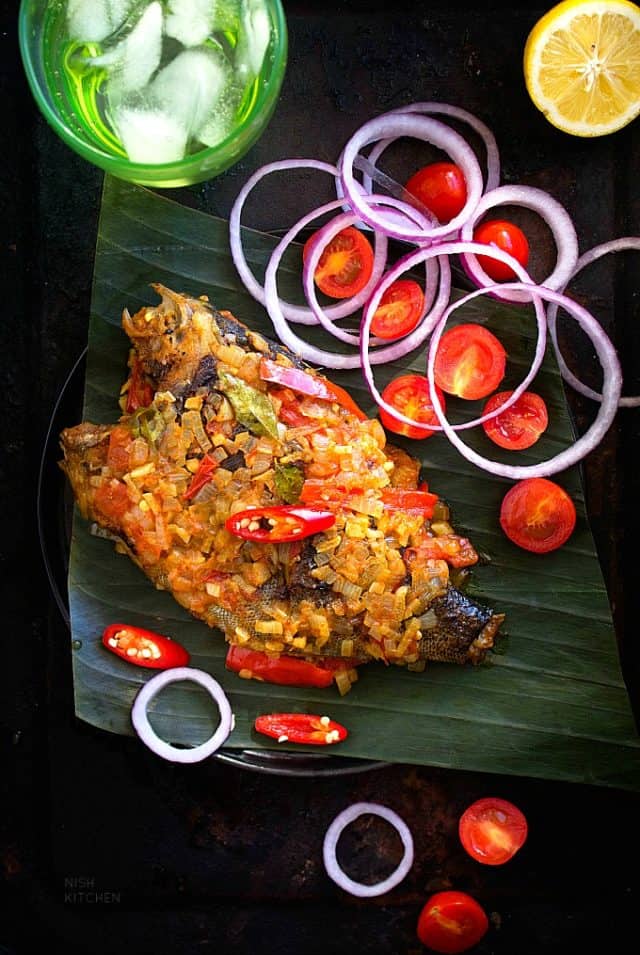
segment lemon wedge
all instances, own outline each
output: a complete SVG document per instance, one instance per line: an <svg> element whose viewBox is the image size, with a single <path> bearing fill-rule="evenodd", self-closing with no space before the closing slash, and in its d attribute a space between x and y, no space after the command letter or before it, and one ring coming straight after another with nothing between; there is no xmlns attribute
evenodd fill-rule
<svg viewBox="0 0 640 955"><path fill-rule="evenodd" d="M627 0L565 0L549 10L535 25L528 36L524 52L524 73L527 90L534 104L554 126L574 136L593 137L609 134L624 127L640 113L640 7Z"/></svg>

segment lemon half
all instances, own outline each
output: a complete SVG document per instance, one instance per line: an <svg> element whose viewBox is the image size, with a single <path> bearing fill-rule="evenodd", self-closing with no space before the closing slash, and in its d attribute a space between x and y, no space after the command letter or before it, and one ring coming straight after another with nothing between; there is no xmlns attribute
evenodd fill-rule
<svg viewBox="0 0 640 955"><path fill-rule="evenodd" d="M585 137L603 136L622 128L640 113L640 7L626 0L565 0L550 10L536 23L528 37L524 52L524 73L527 90L534 104L554 126L570 134Z"/></svg>

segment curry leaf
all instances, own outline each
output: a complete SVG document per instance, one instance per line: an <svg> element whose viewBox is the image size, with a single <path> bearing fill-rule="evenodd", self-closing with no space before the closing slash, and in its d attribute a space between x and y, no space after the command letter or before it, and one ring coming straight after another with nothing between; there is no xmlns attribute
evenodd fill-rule
<svg viewBox="0 0 640 955"><path fill-rule="evenodd" d="M238 422L257 434L278 437L277 421L274 408L268 396L260 392L242 380L228 373L222 372L219 375L219 387L229 400L234 410Z"/></svg>

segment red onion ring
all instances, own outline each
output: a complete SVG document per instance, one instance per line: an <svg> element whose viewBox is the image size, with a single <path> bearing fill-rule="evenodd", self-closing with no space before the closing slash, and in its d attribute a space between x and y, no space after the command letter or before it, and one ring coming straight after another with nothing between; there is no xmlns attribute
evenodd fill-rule
<svg viewBox="0 0 640 955"><path fill-rule="evenodd" d="M444 237L454 231L463 224L482 196L483 184L481 171L474 152L467 142L456 132L445 124L425 116L394 113L387 113L366 123L358 129L345 146L339 161L340 180L344 195L354 211L358 212L362 220L373 228L386 231L389 237L420 244ZM419 139L429 142L447 152L461 168L467 182L467 200L461 212L448 223L443 225L435 225L426 231L410 227L401 227L399 223L391 228L383 213L371 208L369 197L362 193L354 176L353 162L362 148L381 139L397 138L402 136Z"/></svg>
<svg viewBox="0 0 640 955"><path fill-rule="evenodd" d="M273 162L260 167L247 181L238 194L231 210L229 221L230 249L233 261L246 290L261 304L266 307L266 297L264 288L255 277L248 264L242 244L241 217L246 200L253 189L264 177L274 172L308 168L314 170L326 172L335 178L338 172L336 167L318 160L292 159ZM335 305L329 306L324 313L331 319L340 319L351 315L364 304L384 269L387 252L387 240L385 235L378 230L375 235L374 267L370 281L360 293ZM317 324L317 319L308 306L297 305L281 300L281 310L288 321L304 324ZM326 204L303 218L297 224L297 232L321 215L342 207L341 201Z"/></svg>
<svg viewBox="0 0 640 955"><path fill-rule="evenodd" d="M447 426L455 431L469 429L495 417L516 402L527 389L535 377L542 363L545 351L547 326L545 313L541 299L526 270L510 255L495 247L486 248L486 254L481 243L454 241L417 250L404 256L381 279L363 313L360 336L360 358L364 378L377 405L398 421L410 425L415 425L415 420L407 417L383 399L375 384L369 349L369 339L372 320L384 290L405 271L431 256L440 256L445 262L448 255L477 252L482 249L484 254L511 266L520 277L532 289L530 297L535 308L538 333L533 361L525 378L513 391L509 398L496 409L468 422ZM462 304L486 292L484 288L468 294L464 299L448 306L440 315L434 314L427 328L420 326L423 340L438 326L444 326L452 312ZM445 431L444 426L428 425L431 431ZM411 347L417 347L415 340Z"/></svg>
<svg viewBox="0 0 640 955"><path fill-rule="evenodd" d="M289 326L282 309L277 289L277 274L280 262L286 248L296 231L295 225L280 241L271 255L265 274L265 305L279 339L289 348L305 360L314 364L335 369L345 369L360 368L361 359L359 354L347 355L338 355L313 345L296 335ZM430 330L423 331L424 319L422 324L409 335L388 346L379 348L369 357L373 363L378 364L394 360L406 354L424 341ZM432 314L437 308L443 310L450 295L450 271L447 260L443 258L440 262L440 285L437 298L432 308ZM379 197L380 203L392 206L399 202L391 197Z"/></svg>
<svg viewBox="0 0 640 955"><path fill-rule="evenodd" d="M471 127L481 138L485 147L487 162L487 173L484 193L488 192L496 188L500 181L500 163L498 147L494 136L490 129L478 118L464 109L451 105L432 102L416 102L390 111L391 115L409 113L419 113L425 115L441 115L462 121ZM376 164L384 151L397 137L393 139L381 140L373 147L368 157L369 161ZM371 181L368 176L363 176L363 184L366 191L370 192L372 188Z"/></svg>
<svg viewBox="0 0 640 955"><path fill-rule="evenodd" d="M604 373L603 399L595 419L589 429L573 445L546 461L535 465L523 466L506 465L491 461L469 448L457 435L455 430L449 423L440 404L435 387L434 374L435 358L448 315L469 300L469 295L452 304L434 330L431 338L428 359L428 377L432 405L442 429L452 443L467 460L494 475L515 480L531 477L545 477L563 470L577 463L601 441L614 420L620 396L622 379L618 358L612 344L598 322L587 310L565 295L543 287L514 282L506 285L507 290L525 291L562 307L577 321L593 342ZM483 289L469 294L473 296L483 292L489 295L493 289ZM500 410L508 407L506 402Z"/></svg>
<svg viewBox="0 0 640 955"><path fill-rule="evenodd" d="M314 242L310 247L308 255L303 267L303 286L306 298L313 313L320 324L331 334L343 342L359 346L360 336L341 329L335 325L318 301L315 289L314 276L322 254L326 246L340 231L356 222L360 221L358 215L351 213L342 213L333 219L319 230ZM393 208L402 204L392 197L381 197L384 204L389 205ZM295 237L300 228L296 225L286 234L290 241ZM377 339L375 344L379 344L383 340Z"/></svg>
<svg viewBox="0 0 640 955"><path fill-rule="evenodd" d="M153 753L169 761L180 763L193 763L201 761L216 752L224 743L233 729L233 716L229 702L220 684L206 672L190 667L177 667L160 672L145 683L139 691L134 702L131 712L132 723L140 738ZM214 734L205 742L189 749L180 749L167 743L158 736L149 721L147 713L148 703L165 687L173 682L189 681L194 682L206 689L217 705L220 713L220 722Z"/></svg>
<svg viewBox="0 0 640 955"><path fill-rule="evenodd" d="M561 353L557 337L557 306L553 303L547 310L547 317L550 335L554 346L558 363L563 379L582 395L598 402L602 401L602 395L581 382L569 369ZM599 245L586 252L579 258L569 281L572 281L577 274L593 262L607 254L630 250L635 251L640 251L640 237L622 237ZM629 397L621 397L618 403L618 407L640 407L640 396Z"/></svg>
<svg viewBox="0 0 640 955"><path fill-rule="evenodd" d="M358 802L343 810L332 822L325 835L323 845L323 860L328 876L344 891L361 898L372 898L388 892L404 879L412 867L414 858L414 847L412 835L406 823L392 810L380 804L365 802ZM378 883L370 885L357 882L346 875L337 860L336 847L343 830L356 819L365 814L372 814L383 818L396 829L404 847L404 852L401 862L392 874Z"/></svg>
<svg viewBox="0 0 640 955"><path fill-rule="evenodd" d="M498 187L483 196L461 229L460 238L466 241L472 241L474 226L489 209L499 205L510 204L526 207L539 214L549 226L553 234L558 254L555 268L547 278L540 283L546 288L557 290L565 286L575 268L578 257L578 241L574 225L568 213L562 205L547 193L534 187L519 185L508 185ZM462 263L466 272L475 284L483 288L496 285L481 267L475 255L462 255ZM501 300L511 302L523 302L529 300L528 295L522 292L513 291L508 294L500 284L492 295Z"/></svg>

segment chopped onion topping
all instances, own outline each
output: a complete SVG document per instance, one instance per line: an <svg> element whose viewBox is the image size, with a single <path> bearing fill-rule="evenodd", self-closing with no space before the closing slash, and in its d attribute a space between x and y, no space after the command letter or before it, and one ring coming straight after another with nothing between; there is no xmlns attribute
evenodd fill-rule
<svg viewBox="0 0 640 955"><path fill-rule="evenodd" d="M216 752L225 742L233 729L233 716L229 702L220 684L209 673L190 667L175 667L159 673L142 686L135 699L131 713L132 723L140 738L153 753L169 761L181 763L193 763L201 761ZM181 749L167 743L158 736L150 723L147 712L148 704L163 688L172 683L184 681L194 682L206 689L219 708L220 722L214 734L205 742L189 749Z"/></svg>
<svg viewBox="0 0 640 955"><path fill-rule="evenodd" d="M326 832L323 845L323 856L325 868L330 878L342 889L358 897L369 898L381 895L391 890L404 879L412 867L414 858L414 847L412 835L406 823L392 810L380 804L365 802L360 802L351 805L340 813L333 821ZM353 880L345 873L338 863L336 851L338 841L344 829L356 819L365 814L372 814L383 818L395 828L401 839L404 849L403 858L394 872L381 882L372 885L360 883Z"/></svg>

